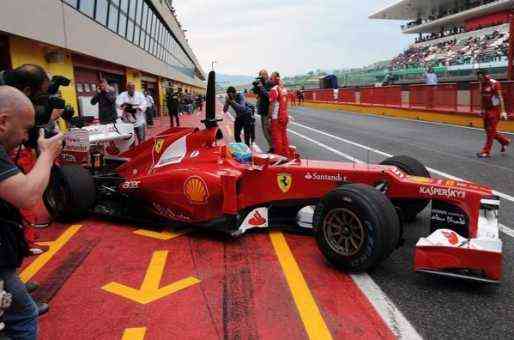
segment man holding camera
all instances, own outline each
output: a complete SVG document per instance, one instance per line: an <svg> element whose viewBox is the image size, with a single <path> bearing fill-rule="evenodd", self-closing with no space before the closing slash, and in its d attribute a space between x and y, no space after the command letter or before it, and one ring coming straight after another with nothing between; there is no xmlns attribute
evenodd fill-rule
<svg viewBox="0 0 514 340"><path fill-rule="evenodd" d="M138 144L144 143L145 139L146 118L145 113L147 105L144 95L140 92L135 90L135 85L132 81L127 84L127 91L123 92L117 97L116 102L117 107L121 109L122 117L123 121L134 124L134 130L138 140Z"/></svg>
<svg viewBox="0 0 514 340"><path fill-rule="evenodd" d="M269 115L269 108L270 104L269 97L269 92L273 86L272 85L269 80L269 75L267 71L263 69L259 72L259 76L253 84L252 92L257 96L257 112L261 118L261 124L264 136L269 146L268 154L273 152L273 145L271 135L271 131Z"/></svg>
<svg viewBox="0 0 514 340"><path fill-rule="evenodd" d="M116 96L113 89L109 85L105 79L102 79L98 86L98 90L94 97L93 97L90 102L92 106L98 104L99 110L99 118L100 124L109 124L115 122L117 118L116 107Z"/></svg>
<svg viewBox="0 0 514 340"><path fill-rule="evenodd" d="M226 113L230 106L236 114L236 118L234 124L234 137L236 142L239 143L241 142L241 132L244 130L245 145L246 143L250 148L252 144L252 120L253 118L250 110L246 103L244 96L236 91L234 87L230 86L227 90L227 94L223 110L224 113Z"/></svg>
<svg viewBox="0 0 514 340"><path fill-rule="evenodd" d="M18 167L14 165L8 156L8 152L28 141L29 131L34 127L35 113L32 103L21 91L9 86L0 86L0 280L4 281L6 291L12 295L12 303L3 316L6 327L5 332L7 336L17 339L37 339L37 324L38 308L20 279L16 271L28 253L28 247L21 226L23 222L19 209L30 209L39 202L48 184L52 165L62 149L63 135L59 133L49 139L45 138L43 128L39 132L37 143L39 155L33 168L28 174L23 174Z"/></svg>

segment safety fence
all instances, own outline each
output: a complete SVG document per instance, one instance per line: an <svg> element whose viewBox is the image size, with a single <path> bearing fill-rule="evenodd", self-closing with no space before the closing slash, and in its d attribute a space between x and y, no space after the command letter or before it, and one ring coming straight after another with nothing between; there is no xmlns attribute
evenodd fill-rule
<svg viewBox="0 0 514 340"><path fill-rule="evenodd" d="M437 85L410 85L375 87L369 87L305 90L304 97L306 101L321 103L334 103L358 105L433 111L439 112L478 115L481 110L481 102L478 83L450 83ZM514 113L514 82L502 82L502 91L508 113Z"/></svg>

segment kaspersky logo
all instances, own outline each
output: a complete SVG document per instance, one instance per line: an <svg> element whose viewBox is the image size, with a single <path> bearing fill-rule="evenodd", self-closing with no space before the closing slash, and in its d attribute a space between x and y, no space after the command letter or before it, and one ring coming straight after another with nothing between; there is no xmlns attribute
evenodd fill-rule
<svg viewBox="0 0 514 340"><path fill-rule="evenodd" d="M307 180L320 181L328 181L341 182L346 181L346 177L345 177L340 174L333 175L325 174L319 174L315 172L313 173L308 173L305 175L305 179Z"/></svg>
<svg viewBox="0 0 514 340"><path fill-rule="evenodd" d="M419 189L420 194L423 194L431 196L439 196L444 197L448 199L464 199L466 195L466 192L464 191L451 188L443 188L433 187L421 186Z"/></svg>

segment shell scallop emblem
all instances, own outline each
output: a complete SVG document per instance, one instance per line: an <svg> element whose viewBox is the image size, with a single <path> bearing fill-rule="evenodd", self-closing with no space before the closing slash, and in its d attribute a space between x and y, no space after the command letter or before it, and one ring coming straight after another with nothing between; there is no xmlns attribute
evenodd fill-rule
<svg viewBox="0 0 514 340"><path fill-rule="evenodd" d="M202 178L196 176L192 176L187 179L184 184L184 193L190 202L194 204L203 204L207 203L209 195L206 183Z"/></svg>

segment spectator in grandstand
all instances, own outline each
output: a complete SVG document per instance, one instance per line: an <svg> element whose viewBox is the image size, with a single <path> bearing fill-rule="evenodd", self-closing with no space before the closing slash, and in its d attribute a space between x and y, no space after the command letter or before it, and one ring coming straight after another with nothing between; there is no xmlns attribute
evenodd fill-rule
<svg viewBox="0 0 514 340"><path fill-rule="evenodd" d="M481 98L481 105L484 128L486 132L486 141L484 146L481 151L476 155L480 158L489 158L491 150L494 140L497 140L501 146L501 153L505 153L507 148L511 141L507 138L497 132L497 127L500 119L506 120L508 117L505 109L505 105L501 91L501 86L499 82L487 75L485 71L479 70L477 73Z"/></svg>
<svg viewBox="0 0 514 340"><path fill-rule="evenodd" d="M90 102L92 106L98 104L99 120L101 124L107 124L115 122L117 118L116 107L116 96L112 87L110 87L105 79L102 79L98 85L98 89L97 92Z"/></svg>
<svg viewBox="0 0 514 340"><path fill-rule="evenodd" d="M170 120L170 126L174 128L174 119L177 127L181 126L180 125L179 117L180 107L182 92L181 88L178 88L178 90L172 89L168 89L166 96L166 103Z"/></svg>
<svg viewBox="0 0 514 340"><path fill-rule="evenodd" d="M148 124L149 128L150 127L154 125L154 121L153 119L155 115L156 110L155 107L155 102L151 94L148 90L144 90L144 95L146 100L147 106L145 113L146 120Z"/></svg>
<svg viewBox="0 0 514 340"><path fill-rule="evenodd" d="M291 157L287 132L287 126L289 118L288 115L288 92L282 81L278 72L273 72L270 79L273 86L269 93L269 98L270 102L269 113L271 120L271 133L274 152L285 157Z"/></svg>
<svg viewBox="0 0 514 340"><path fill-rule="evenodd" d="M425 84L428 85L437 85L438 83L438 78L436 73L434 72L432 67L429 67L425 74Z"/></svg>
<svg viewBox="0 0 514 340"><path fill-rule="evenodd" d="M23 260L29 253L22 226L23 222L19 209L24 208L32 208L40 201L49 181L50 171L55 159L59 155L62 148L63 137L60 133L50 139L46 139L41 129L37 143L39 152L36 163L31 171L25 175L20 170L10 159L7 154L28 140L28 130L34 126L35 110L29 99L20 91L8 86L0 86L0 240L0 279L4 282L6 291L12 295L12 306L5 311L3 319L6 325L6 335L13 339L37 339L37 325L38 307L30 295L16 272Z"/></svg>
<svg viewBox="0 0 514 340"><path fill-rule="evenodd" d="M141 92L135 90L135 84L132 82L128 82L126 91L119 94L116 100L116 104L120 111L122 116L122 120L126 122L134 124L134 129L139 145L145 141L146 118L145 114L147 105L145 97Z"/></svg>
<svg viewBox="0 0 514 340"><path fill-rule="evenodd" d="M263 134L268 144L269 148L268 153L273 153L273 144L271 136L271 131L269 113L270 102L269 101L269 92L272 87L272 85L269 79L269 75L267 70L264 69L259 72L257 81L256 86L253 91L256 95L257 99L257 112L261 118L261 123Z"/></svg>
<svg viewBox="0 0 514 340"><path fill-rule="evenodd" d="M228 111L229 107L232 108L236 115L234 126L234 138L237 143L241 143L241 132L244 131L245 144L247 144L250 148L252 144L251 138L252 134L251 127L252 129L252 117L250 109L246 103L244 96L236 91L234 87L230 86L227 90L227 94L223 110L224 114Z"/></svg>

